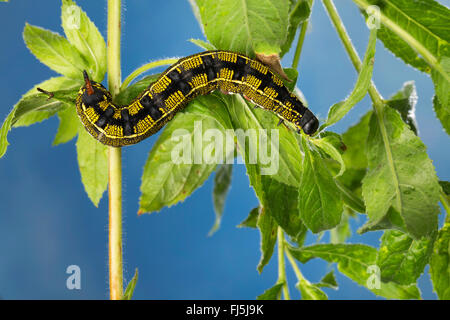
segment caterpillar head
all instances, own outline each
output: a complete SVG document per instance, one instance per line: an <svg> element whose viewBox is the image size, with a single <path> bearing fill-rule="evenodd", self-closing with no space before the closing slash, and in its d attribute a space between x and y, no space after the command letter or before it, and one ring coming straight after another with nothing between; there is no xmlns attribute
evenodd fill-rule
<svg viewBox="0 0 450 320"><path fill-rule="evenodd" d="M82 103L88 106L93 106L103 101L107 101L107 102L111 101L111 96L104 86L99 83L90 80L88 75L86 71L83 71L84 78L85 84L81 89L82 92L81 97Z"/></svg>

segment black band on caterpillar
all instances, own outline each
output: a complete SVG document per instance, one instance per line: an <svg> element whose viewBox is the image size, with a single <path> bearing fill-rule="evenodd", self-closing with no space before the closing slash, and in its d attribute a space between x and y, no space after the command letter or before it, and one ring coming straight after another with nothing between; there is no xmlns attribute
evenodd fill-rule
<svg viewBox="0 0 450 320"><path fill-rule="evenodd" d="M181 59L162 73L156 82L151 85L127 106L118 106L112 103L111 95L101 84L91 81L85 73L85 84L80 90L76 102L77 112L87 131L95 138L105 145L118 147L137 143L160 130L168 121L172 119L176 112L183 108L196 96L207 94L217 89L222 91L242 94L256 104L267 110L275 112L281 120L285 120L295 125L298 130L302 129L305 133L311 135L317 130L319 123L317 119L310 110L305 107L299 99L284 86L280 78L265 65L241 54L225 51L207 51Z"/></svg>

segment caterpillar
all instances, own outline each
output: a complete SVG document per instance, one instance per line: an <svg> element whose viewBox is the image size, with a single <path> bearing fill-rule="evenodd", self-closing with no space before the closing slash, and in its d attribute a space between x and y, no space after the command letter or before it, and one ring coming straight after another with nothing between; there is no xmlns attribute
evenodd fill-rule
<svg viewBox="0 0 450 320"><path fill-rule="evenodd" d="M118 106L113 103L111 95L101 84L90 80L86 72L84 72L85 84L80 90L76 99L76 110L87 131L96 139L106 145L118 147L135 144L157 132L196 96L207 94L217 89L225 93L238 93L265 109L275 112L280 119L280 123L285 120L293 124L298 130L302 129L307 134L311 135L317 130L319 123L317 119L309 109L305 107L299 99L285 87L281 79L265 65L244 55L232 52L221 51L207 51L189 56L181 59L162 73L158 79L128 105L124 106Z"/></svg>

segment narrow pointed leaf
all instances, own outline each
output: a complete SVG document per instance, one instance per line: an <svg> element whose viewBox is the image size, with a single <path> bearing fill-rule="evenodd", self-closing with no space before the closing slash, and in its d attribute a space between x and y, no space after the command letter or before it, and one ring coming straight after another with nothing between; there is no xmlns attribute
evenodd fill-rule
<svg viewBox="0 0 450 320"><path fill-rule="evenodd" d="M260 232L261 238L261 243L260 247L261 253L261 258L259 263L256 269L261 273L263 269L271 259L277 239L277 230L278 226L273 218L263 209L260 213L258 217L257 226Z"/></svg>
<svg viewBox="0 0 450 320"><path fill-rule="evenodd" d="M450 57L450 10L439 2L432 0L411 1L407 0L383 0L382 2L377 0L353 0L357 5L365 11L371 5L377 5L380 10L379 19L381 23L378 35L388 49L405 62L422 71L430 72L430 68L434 69L440 73L450 81L450 77L445 74L439 60L444 56Z"/></svg>
<svg viewBox="0 0 450 320"><path fill-rule="evenodd" d="M333 177L324 163L320 155L315 151L310 149L307 142L303 138L302 142L304 153L303 167L301 180L298 197L298 204L301 218L306 227L315 233L332 228L339 224L343 207L340 192L335 183Z"/></svg>
<svg viewBox="0 0 450 320"><path fill-rule="evenodd" d="M257 224L260 208L261 207L254 207L250 212L247 218L241 223L236 227L242 228L243 227L257 228Z"/></svg>
<svg viewBox="0 0 450 320"><path fill-rule="evenodd" d="M282 287L284 286L284 282L280 282L278 283L277 283L272 287L264 291L264 293L260 295L255 299L259 300L279 300L281 295Z"/></svg>
<svg viewBox="0 0 450 320"><path fill-rule="evenodd" d="M44 64L53 70L69 78L77 80L82 78L82 70L89 70L89 65L78 50L66 39L58 34L45 29L27 24L25 27L23 35L25 42L30 51Z"/></svg>
<svg viewBox="0 0 450 320"><path fill-rule="evenodd" d="M363 226L360 232L385 228L399 228L415 239L431 235L437 228L437 216L440 210L438 205L440 188L434 167L426 152L425 145L408 127L401 118L398 112L386 106L381 116L372 115L366 153L369 161L369 169L363 181L362 191L370 221Z"/></svg>
<svg viewBox="0 0 450 320"><path fill-rule="evenodd" d="M216 173L214 181L213 199L214 209L216 217L214 225L208 234L211 235L219 228L221 221L224 209L226 197L230 188L231 183L233 164L220 164L216 170Z"/></svg>
<svg viewBox="0 0 450 320"><path fill-rule="evenodd" d="M84 127L80 123L78 134L78 139L76 144L79 168L83 185L88 196L95 206L97 206L103 194L107 187L108 179L108 174L107 147L96 140L86 131Z"/></svg>
<svg viewBox="0 0 450 320"><path fill-rule="evenodd" d="M377 275L369 273L369 267L376 266L376 262L377 252L375 248L366 245L358 244L321 244L298 248L288 248L295 258L301 262L305 263L314 258L320 258L331 263L336 263L339 271L360 285L367 287L372 277ZM404 286L393 283L379 282L380 287L367 288L376 294L391 299L420 299L420 293L416 286L412 285L408 286Z"/></svg>
<svg viewBox="0 0 450 320"><path fill-rule="evenodd" d="M90 67L88 71L92 76L95 81L100 82L103 80L106 70L106 45L102 36L93 22L89 18L85 12L71 0L63 0L61 9L62 15L62 26L69 42L81 53L88 63Z"/></svg>
<svg viewBox="0 0 450 320"><path fill-rule="evenodd" d="M136 267L135 273L133 277L128 284L126 289L123 295L122 300L131 300L137 283L138 277L138 270Z"/></svg>
<svg viewBox="0 0 450 320"><path fill-rule="evenodd" d="M326 294L316 285L311 283L305 279L300 279L296 286L299 290L300 291L302 300L328 300L328 298Z"/></svg>

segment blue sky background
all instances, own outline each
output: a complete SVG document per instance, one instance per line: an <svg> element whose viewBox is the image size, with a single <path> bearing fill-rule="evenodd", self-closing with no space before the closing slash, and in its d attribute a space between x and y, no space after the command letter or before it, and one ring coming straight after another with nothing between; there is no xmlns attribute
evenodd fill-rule
<svg viewBox="0 0 450 320"><path fill-rule="evenodd" d="M0 298L7 299L108 299L107 242L107 199L103 198L98 208L94 207L84 192L76 160L75 141L55 147L51 146L58 124L56 118L25 128L13 129L8 138L11 144L0 162ZM255 269L260 258L258 230L235 228L258 203L242 165L235 165L231 189L226 204L222 226L212 237L206 236L214 221L212 199L213 175L183 203L150 215L137 216L140 180L144 164L156 137L152 136L135 146L123 148L124 206L124 246L125 276L128 281L138 266L140 274L134 297L138 299L253 299L275 283L277 278L277 264L274 258L260 275ZM186 41L191 38L204 38L188 2L184 0L166 0L138 1L124 1L122 17L122 78L148 61L166 57L189 55L203 50ZM60 0L39 1L12 0L0 4L0 49L0 119L4 119L13 106L29 88L57 74L36 60L23 43L22 32L26 22L63 34L60 19ZM319 0L315 2L311 23L300 61L298 86L302 90L315 114L324 119L330 106L348 96L356 79L356 74ZM429 77L409 67L386 50L379 41L375 60L374 81L383 96L388 97L401 88L405 81L415 80L418 92L417 117L421 137L441 179L450 181L450 155L449 141L432 110L433 85ZM358 10L350 0L336 0L337 8L360 55L364 52L368 38L368 31ZM375 295L338 273L339 290L324 289L331 299L374 299ZM106 38L106 1L77 1ZM300 268L308 280L315 283L333 267L321 261L313 260ZM367 97L332 129L341 133L370 108L370 101ZM79 265L82 273L82 289L69 291L66 287L66 267L73 264ZM350 242L378 246L381 231L362 235L352 235ZM420 278L419 283L424 299L435 299L427 273ZM287 264L292 298L300 297L294 288L295 276ZM291 51L283 60L283 66L290 66L293 55ZM353 231L364 222L365 217L352 221ZM449 6L449 0L439 1ZM316 241L312 236L307 242Z"/></svg>

